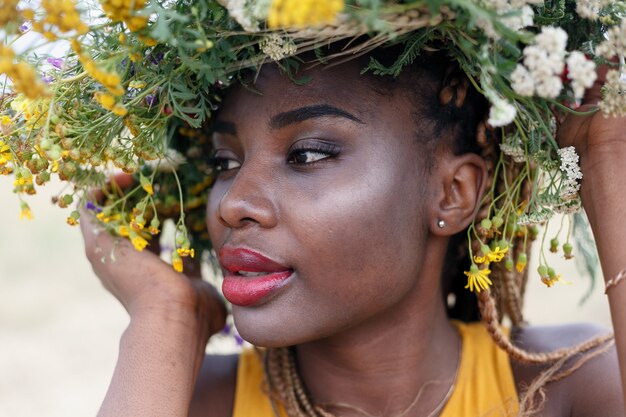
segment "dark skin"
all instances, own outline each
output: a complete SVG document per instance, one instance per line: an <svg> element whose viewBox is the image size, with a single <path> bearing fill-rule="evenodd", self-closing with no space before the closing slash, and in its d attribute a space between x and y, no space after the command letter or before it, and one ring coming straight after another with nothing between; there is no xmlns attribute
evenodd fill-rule
<svg viewBox="0 0 626 417"><path fill-rule="evenodd" d="M345 403L373 414L393 416L403 412L428 380L452 380L457 368L460 345L458 334L447 318L440 291L440 276L449 237L466 228L476 214L486 181L485 163L475 154L453 155L446 137L436 139L441 145L427 148L414 138L416 128L408 98L403 94L381 95L373 92L356 64L350 63L324 70L312 69L313 82L298 87L269 66L263 69L254 86L262 95L237 86L227 97L219 113L214 145L223 170L212 190L207 213L209 230L216 250L226 244L254 249L296 271L289 283L262 303L253 307L234 307L233 314L241 335L251 342L265 347L295 345L302 378L317 403ZM123 338L118 366L100 415L184 415L226 417L232 414L237 357L208 356L201 367L203 345L223 324L223 309L208 285L176 273L150 252L137 253L125 242L120 242L116 263L101 264L97 246L109 251L113 240L105 234L94 235L84 226L87 252L99 276L131 314L131 323ZM614 351L590 361L571 377L548 386L544 416L598 416L624 415ZM555 328L527 328L514 333L517 344L529 350L545 351L579 342L602 331L595 328L572 326ZM445 396L450 384L436 384L407 415L426 416ZM535 378L542 368L512 364L518 388ZM160 389L162 380L176 381L176 393ZM363 415L345 408L329 408L344 417ZM157 338L161 341L154 347L145 341ZM443 230L436 225L440 219L447 223ZM154 370L154 363L172 364ZM130 393L128 387L145 387Z"/></svg>

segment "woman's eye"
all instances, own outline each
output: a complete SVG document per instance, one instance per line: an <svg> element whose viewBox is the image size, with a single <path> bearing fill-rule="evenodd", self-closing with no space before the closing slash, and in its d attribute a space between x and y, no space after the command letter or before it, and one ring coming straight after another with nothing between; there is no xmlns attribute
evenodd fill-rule
<svg viewBox="0 0 626 417"><path fill-rule="evenodd" d="M296 149L291 151L288 156L287 163L298 165L311 164L329 158L337 156L339 153L339 149L331 145L317 148L305 149Z"/></svg>
<svg viewBox="0 0 626 417"><path fill-rule="evenodd" d="M231 170L239 168L241 165L241 163L233 159L217 157L214 157L212 161L212 165L217 172L222 172Z"/></svg>

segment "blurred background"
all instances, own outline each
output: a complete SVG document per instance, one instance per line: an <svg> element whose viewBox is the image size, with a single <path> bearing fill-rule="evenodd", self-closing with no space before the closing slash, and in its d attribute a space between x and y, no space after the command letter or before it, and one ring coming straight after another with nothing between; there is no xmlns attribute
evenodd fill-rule
<svg viewBox="0 0 626 417"><path fill-rule="evenodd" d="M49 200L62 186L53 182L40 189L39 194L27 200L35 217L30 221L19 221L20 205L17 196L12 196L12 178L0 176L0 416L23 417L59 417L95 415L103 398L115 364L119 338L127 323L126 311L101 286L85 258L79 229L66 225L65 220L69 213L52 205ZM611 326L608 305L603 294L603 283L598 282L589 300L581 306L580 301L589 288L588 278L580 277L574 262L560 262L558 269L570 283L546 288L533 273L527 290L525 311L527 319L534 324L541 324L586 321ZM221 339L218 348L233 348L234 342ZM531 262L530 268L533 272L537 267Z"/></svg>

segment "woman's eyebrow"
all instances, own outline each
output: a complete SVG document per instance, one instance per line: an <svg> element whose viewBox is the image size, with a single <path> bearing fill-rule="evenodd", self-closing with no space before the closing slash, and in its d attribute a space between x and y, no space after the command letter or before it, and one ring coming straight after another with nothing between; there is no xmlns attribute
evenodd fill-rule
<svg viewBox="0 0 626 417"><path fill-rule="evenodd" d="M312 105L299 108L278 114L272 117L269 124L271 129L279 129L295 123L299 123L308 119L331 116L332 117L342 117L361 124L365 124L359 118L346 111L330 105Z"/></svg>
<svg viewBox="0 0 626 417"><path fill-rule="evenodd" d="M215 120L212 125L211 127L211 131L216 133L220 133L227 134L235 136L236 134L236 128L234 123L226 121L220 120Z"/></svg>

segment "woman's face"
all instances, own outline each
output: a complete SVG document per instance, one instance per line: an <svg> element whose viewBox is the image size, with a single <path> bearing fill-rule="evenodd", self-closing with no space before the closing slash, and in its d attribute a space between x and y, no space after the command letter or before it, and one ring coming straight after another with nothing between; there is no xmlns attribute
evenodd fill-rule
<svg viewBox="0 0 626 417"><path fill-rule="evenodd" d="M401 304L420 281L428 223L425 207L430 191L425 149L415 138L415 128L410 101L401 94L382 94L374 92L355 64L346 64L328 69L308 71L313 80L300 87L267 65L251 88L237 87L226 97L215 124L214 143L216 162L221 169L211 193L208 208L208 227L225 274L224 293L233 304L233 312L237 327L244 338L258 345L285 346L323 338L382 317Z"/></svg>

